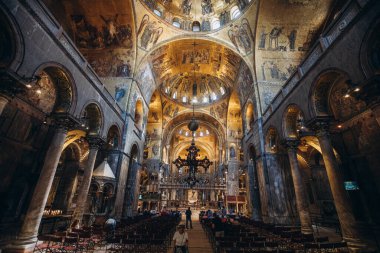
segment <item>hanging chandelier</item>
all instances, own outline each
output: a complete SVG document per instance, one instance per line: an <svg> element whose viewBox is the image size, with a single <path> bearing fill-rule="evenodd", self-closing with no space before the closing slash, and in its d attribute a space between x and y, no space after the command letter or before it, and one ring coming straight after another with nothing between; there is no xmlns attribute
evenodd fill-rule
<svg viewBox="0 0 380 253"><path fill-rule="evenodd" d="M193 115L191 120L188 125L189 130L192 132L192 141L190 147L186 149L187 153L186 159L181 158L180 156L172 162L177 166L178 170L184 167L189 167L189 174L185 181L192 189L199 181L196 176L197 170L198 172L198 167L203 167L207 171L209 167L213 164L207 157L207 156L203 159L197 159L200 150L195 144L195 132L199 127L199 123L195 118L194 109L193 105Z"/></svg>

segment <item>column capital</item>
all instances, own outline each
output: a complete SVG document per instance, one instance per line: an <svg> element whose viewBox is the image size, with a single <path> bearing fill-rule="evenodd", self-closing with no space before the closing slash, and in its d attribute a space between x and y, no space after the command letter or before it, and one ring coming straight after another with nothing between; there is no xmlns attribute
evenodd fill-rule
<svg viewBox="0 0 380 253"><path fill-rule="evenodd" d="M9 70L1 70L0 73L0 80L1 84L0 89L0 95L9 99L13 98L16 94L22 93L25 92L25 87L24 83L34 81L34 78L27 78L18 76L16 73L8 71Z"/></svg>
<svg viewBox="0 0 380 253"><path fill-rule="evenodd" d="M55 113L51 116L51 120L53 124L57 129L61 129L65 131L67 131L76 127L79 126L79 121L73 116L68 113Z"/></svg>
<svg viewBox="0 0 380 253"><path fill-rule="evenodd" d="M317 137L320 136L328 136L330 132L330 124L332 120L332 118L330 117L316 117L311 120L307 122L307 127L314 131Z"/></svg>
<svg viewBox="0 0 380 253"><path fill-rule="evenodd" d="M284 146L289 150L297 150L299 145L301 144L299 143L301 143L299 139L286 139L284 142Z"/></svg>
<svg viewBox="0 0 380 253"><path fill-rule="evenodd" d="M105 142L101 137L97 136L87 136L86 139L88 141L90 149L98 149L102 146L103 146Z"/></svg>

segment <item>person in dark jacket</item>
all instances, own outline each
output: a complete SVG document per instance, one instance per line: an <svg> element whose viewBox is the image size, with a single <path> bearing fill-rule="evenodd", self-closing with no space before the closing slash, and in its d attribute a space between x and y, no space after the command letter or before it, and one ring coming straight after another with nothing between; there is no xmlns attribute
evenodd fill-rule
<svg viewBox="0 0 380 253"><path fill-rule="evenodd" d="M189 228L188 224L190 223L190 227L192 230L193 226L192 228L192 222L191 217L192 213L190 209L190 208L189 206L185 213L186 217L186 229L190 229Z"/></svg>

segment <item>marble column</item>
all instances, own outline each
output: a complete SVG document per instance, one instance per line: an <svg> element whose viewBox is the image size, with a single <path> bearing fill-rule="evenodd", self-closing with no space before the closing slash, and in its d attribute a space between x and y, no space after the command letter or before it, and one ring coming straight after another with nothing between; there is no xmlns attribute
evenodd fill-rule
<svg viewBox="0 0 380 253"><path fill-rule="evenodd" d="M257 221L261 221L262 219L261 210L260 193L259 191L257 174L255 162L255 161L250 160L248 166L248 172L249 192L251 200L252 216L253 220Z"/></svg>
<svg viewBox="0 0 380 253"><path fill-rule="evenodd" d="M91 182L97 154L102 141L99 137L89 137L87 138L89 145L89 152L85 167L84 168L84 172L82 181L79 187L79 190L76 205L73 216L73 221L78 220L80 225L82 223L83 215L85 211L86 206L88 197L88 194Z"/></svg>
<svg viewBox="0 0 380 253"><path fill-rule="evenodd" d="M253 170L252 161L249 161L247 167L247 171L245 174L246 185L247 195L246 193L247 199L247 214L249 217L253 217L253 208L254 210L253 201L253 191L254 193L253 184Z"/></svg>
<svg viewBox="0 0 380 253"><path fill-rule="evenodd" d="M223 162L223 150L222 146L219 146L219 163L217 164L222 164Z"/></svg>
<svg viewBox="0 0 380 253"><path fill-rule="evenodd" d="M297 158L297 152L299 141L297 140L287 140L287 146L288 154L291 170L292 177L295 191L296 203L301 225L301 232L304 234L312 234L313 230L309 211L308 207L308 203L302 177L301 170L300 170Z"/></svg>
<svg viewBox="0 0 380 253"><path fill-rule="evenodd" d="M328 129L328 124L324 122L322 123L318 122L314 127L320 146L325 166L333 197L341 228L343 239L347 242L350 252L357 252L366 247L356 226L356 221L352 210L350 201L344 188L344 180L342 175L339 170L339 167L331 142Z"/></svg>
<svg viewBox="0 0 380 253"><path fill-rule="evenodd" d="M122 159L119 176L118 179L117 190L115 198L114 213L116 219L119 220L122 218L123 213L123 209L126 191L126 186L129 167L129 157L122 153Z"/></svg>
<svg viewBox="0 0 380 253"><path fill-rule="evenodd" d="M167 158L166 159L168 164L170 164L171 163L170 158L170 145L166 145L166 154L168 156L163 159Z"/></svg>
<svg viewBox="0 0 380 253"><path fill-rule="evenodd" d="M33 250L38 234L38 230L49 194L54 178L67 133L68 127L64 124L59 124L56 128L54 135L46 154L43 166L31 200L17 239L4 250L7 252L29 252Z"/></svg>
<svg viewBox="0 0 380 253"><path fill-rule="evenodd" d="M141 165L139 164L135 164L137 165L136 172L135 180L134 184L134 188L132 204L133 208L132 209L132 214L134 215L137 213L138 205L140 191L140 187L141 169Z"/></svg>
<svg viewBox="0 0 380 253"><path fill-rule="evenodd" d="M139 200L138 199L138 191L136 197L136 186L140 184L137 183L138 176L139 177L138 173L139 165L136 161L132 160L130 165L129 168L127 184L126 186L127 190L125 194L124 208L125 212L123 215L130 217L134 215L135 208L135 206L137 211L137 205L135 205L135 201ZM169 193L167 193L168 197Z"/></svg>
<svg viewBox="0 0 380 253"><path fill-rule="evenodd" d="M4 95L0 94L0 115L2 115L2 113L5 107L9 102L10 101L8 97Z"/></svg>

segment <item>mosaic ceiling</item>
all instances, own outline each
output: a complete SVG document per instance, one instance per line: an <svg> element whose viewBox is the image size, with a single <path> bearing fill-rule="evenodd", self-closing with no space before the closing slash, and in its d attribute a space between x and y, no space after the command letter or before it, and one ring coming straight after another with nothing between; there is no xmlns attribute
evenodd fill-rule
<svg viewBox="0 0 380 253"><path fill-rule="evenodd" d="M159 48L150 54L150 62L157 82L163 95L167 98L180 104L186 106L207 106L216 102L228 96L235 83L238 71L241 65L241 58L231 50L209 41L188 39L174 42Z"/></svg>
<svg viewBox="0 0 380 253"><path fill-rule="evenodd" d="M240 16L244 10L248 8L252 0L158 0L160 1L152 0L140 0L146 7L163 20L177 28L185 30L190 30L206 32L216 30L222 27ZM200 26L196 29L193 28L193 21L198 21Z"/></svg>
<svg viewBox="0 0 380 253"><path fill-rule="evenodd" d="M227 97L232 91L237 91L242 108L249 98L255 103L261 103L257 106L259 113L263 112L288 78L296 71L298 66L323 30L339 11L345 0L299 0L156 0L95 0L91 1L71 0L42 0L72 39L117 102L127 103L129 87L134 81L138 83L141 95L148 101L157 88L165 98L187 108L195 93L200 106L213 104ZM211 26L215 20L226 25L215 29L210 28L209 33L191 33L188 25L195 19L200 22L202 32L204 24ZM182 30L177 29L173 23L178 21ZM194 76L197 86L193 90ZM224 19L227 11L229 20Z"/></svg>

